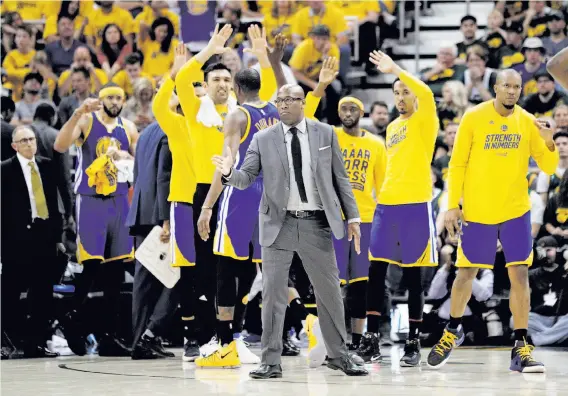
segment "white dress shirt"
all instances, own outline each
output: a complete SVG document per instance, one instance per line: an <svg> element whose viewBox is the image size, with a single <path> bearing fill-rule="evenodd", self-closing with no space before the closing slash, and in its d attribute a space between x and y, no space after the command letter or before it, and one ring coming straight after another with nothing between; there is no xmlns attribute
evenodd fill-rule
<svg viewBox="0 0 568 396"><path fill-rule="evenodd" d="M298 130L297 135L300 141L302 161L302 175L307 198L308 202L306 203L301 200L295 177L291 145L293 135L289 130L293 127L282 123L287 152L290 178L290 194L286 210L291 211L323 210L323 205L320 197L317 188L311 165L311 161L310 144L305 117L294 127Z"/></svg>
<svg viewBox="0 0 568 396"><path fill-rule="evenodd" d="M16 155L21 165L27 187L30 201L31 213L32 220L38 218L38 213L33 192L32 183L32 179L31 170L29 164L31 161L41 180L41 176L36 162L35 161L35 157L29 160L24 157L18 152Z"/></svg>

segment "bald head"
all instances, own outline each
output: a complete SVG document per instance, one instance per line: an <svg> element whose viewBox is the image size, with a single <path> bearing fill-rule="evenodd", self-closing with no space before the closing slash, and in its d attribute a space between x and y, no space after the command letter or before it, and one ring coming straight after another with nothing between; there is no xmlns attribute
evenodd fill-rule
<svg viewBox="0 0 568 396"><path fill-rule="evenodd" d="M80 47L75 50L73 59L74 63L76 63L78 67L86 67L91 61L91 55L89 49L86 47Z"/></svg>
<svg viewBox="0 0 568 396"><path fill-rule="evenodd" d="M497 76L496 83L494 87L496 94L496 102L508 110L512 110L520 97L522 89L522 79L519 73L512 69L506 69L499 72Z"/></svg>
<svg viewBox="0 0 568 396"><path fill-rule="evenodd" d="M305 99L304 101L305 95L303 89L298 85L288 84L283 86L282 86L278 92L276 102L279 115L282 122L287 125L296 125L303 119L304 115Z"/></svg>

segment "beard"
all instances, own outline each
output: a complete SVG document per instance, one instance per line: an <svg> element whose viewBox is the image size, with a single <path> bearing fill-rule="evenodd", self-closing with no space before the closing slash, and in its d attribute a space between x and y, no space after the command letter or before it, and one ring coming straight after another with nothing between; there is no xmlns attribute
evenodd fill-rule
<svg viewBox="0 0 568 396"><path fill-rule="evenodd" d="M503 103L502 102L503 107L507 109L507 110L511 110L514 109L515 105L516 104L510 105Z"/></svg>
<svg viewBox="0 0 568 396"><path fill-rule="evenodd" d="M352 128L358 124L359 120L360 119L353 120L355 119L351 119L347 120L340 120L343 126L347 128Z"/></svg>
<svg viewBox="0 0 568 396"><path fill-rule="evenodd" d="M122 109L122 106L115 109L110 109L105 105L103 103L103 109L104 111L109 117L114 118L118 117Z"/></svg>

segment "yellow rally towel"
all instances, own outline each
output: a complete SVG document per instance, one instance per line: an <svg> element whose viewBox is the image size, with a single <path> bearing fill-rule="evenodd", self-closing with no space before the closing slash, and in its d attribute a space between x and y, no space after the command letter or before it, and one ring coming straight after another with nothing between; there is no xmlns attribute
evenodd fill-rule
<svg viewBox="0 0 568 396"><path fill-rule="evenodd" d="M109 195L117 190L117 183L118 169L110 157L105 154L96 159L86 170L86 173L88 177L88 183L89 187L95 186L96 194Z"/></svg>

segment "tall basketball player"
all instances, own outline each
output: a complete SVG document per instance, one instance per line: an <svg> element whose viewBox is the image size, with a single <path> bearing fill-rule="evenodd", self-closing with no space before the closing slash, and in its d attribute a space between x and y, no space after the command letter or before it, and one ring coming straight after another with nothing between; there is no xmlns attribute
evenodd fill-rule
<svg viewBox="0 0 568 396"><path fill-rule="evenodd" d="M109 83L102 88L97 99L87 99L74 113L67 123L61 129L54 144L54 149L62 153L67 151L72 144L77 145L78 161L75 180L78 260L83 266L83 272L78 281L72 303L73 310L67 315L64 325L69 346L76 355L86 354L85 339L85 329L81 326L84 303L100 268L107 273L102 277L105 307L99 321L104 324L104 334L99 344L99 354L103 356L129 356L129 349L116 337L120 291L124 276L123 260L133 260L133 242L125 223L129 205L127 176L117 168L117 159L131 159L139 135L134 123L119 116L123 106L125 95L124 91L114 83Z"/></svg>

